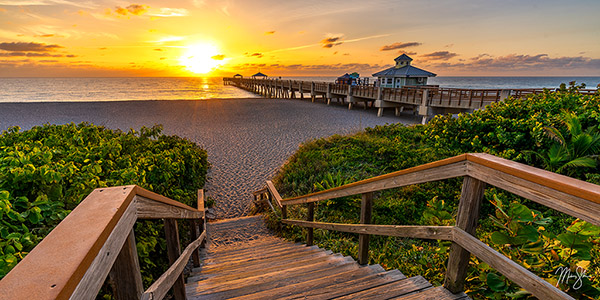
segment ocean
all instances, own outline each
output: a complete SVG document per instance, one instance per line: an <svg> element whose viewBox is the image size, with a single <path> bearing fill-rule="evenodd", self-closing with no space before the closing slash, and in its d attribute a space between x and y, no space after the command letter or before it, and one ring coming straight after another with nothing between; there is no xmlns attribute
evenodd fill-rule
<svg viewBox="0 0 600 300"><path fill-rule="evenodd" d="M217 98L255 98L259 96L232 86L224 86L220 77L158 78L137 77L135 78L0 78L0 102L39 102L72 101L111 101L134 100L195 100ZM568 83L572 81L586 84L588 88L595 88L600 82L600 77L445 77L441 76L428 79L428 83L453 88L493 89L528 88L556 88L562 83ZM282 77L281 80L300 80L333 82L336 77Z"/></svg>

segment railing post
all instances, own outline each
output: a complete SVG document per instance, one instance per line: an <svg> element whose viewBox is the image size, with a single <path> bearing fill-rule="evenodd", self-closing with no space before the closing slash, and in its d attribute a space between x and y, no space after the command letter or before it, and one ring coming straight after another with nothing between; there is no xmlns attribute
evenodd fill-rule
<svg viewBox="0 0 600 300"><path fill-rule="evenodd" d="M169 260L170 265L174 264L181 254L181 250L179 241L179 237L176 219L164 219L164 225L166 240L167 252ZM177 279L173 285L172 289L174 296L175 300L186 300L184 280L183 275L184 274L180 274Z"/></svg>
<svg viewBox="0 0 600 300"><path fill-rule="evenodd" d="M195 241L200 235L199 225L200 223L199 221L195 219L191 219L189 222L190 227L190 235L191 241ZM199 267L200 265L200 261L199 254L197 249L195 249L192 254L192 259L194 268L195 267Z"/></svg>
<svg viewBox="0 0 600 300"><path fill-rule="evenodd" d="M109 281L112 288L115 299L119 300L128 299L140 299L144 291L137 252L133 228L130 232L109 273Z"/></svg>
<svg viewBox="0 0 600 300"><path fill-rule="evenodd" d="M455 226L463 230L474 236L479 216L480 206L484 195L485 183L469 176L465 176L464 178ZM452 242L446 274L444 287L454 293L458 293L464 291L464 284L470 259L470 253L454 242Z"/></svg>
<svg viewBox="0 0 600 300"><path fill-rule="evenodd" d="M362 193L361 207L360 224L370 224L371 222L372 210L373 194L372 192ZM369 240L370 235L366 234L359 234L359 240L358 261L360 265L368 264Z"/></svg>
<svg viewBox="0 0 600 300"><path fill-rule="evenodd" d="M311 222L314 221L314 202L311 202L307 204L307 221ZM313 244L313 235L314 229L312 228L307 228L307 233L306 242L307 246L312 246Z"/></svg>

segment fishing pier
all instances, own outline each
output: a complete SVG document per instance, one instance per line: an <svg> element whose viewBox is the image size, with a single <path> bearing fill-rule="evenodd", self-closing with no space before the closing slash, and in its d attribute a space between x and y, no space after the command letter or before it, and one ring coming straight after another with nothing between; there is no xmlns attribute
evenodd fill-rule
<svg viewBox="0 0 600 300"><path fill-rule="evenodd" d="M369 85L352 85L323 82L272 79L240 78L231 78L227 77L223 79L225 85L231 85L263 96L267 98L292 99L297 98L310 98L312 102L322 101L330 105L333 101L343 104L347 104L349 109L359 105L365 108L374 107L378 109L378 116L382 116L385 108L394 108L397 116L404 111L409 111L416 115L422 116L422 124L437 114L469 112L483 108L488 105L497 102L502 101L510 96L517 97L543 92L543 89L473 89L441 88L437 86L403 86L398 88Z"/></svg>

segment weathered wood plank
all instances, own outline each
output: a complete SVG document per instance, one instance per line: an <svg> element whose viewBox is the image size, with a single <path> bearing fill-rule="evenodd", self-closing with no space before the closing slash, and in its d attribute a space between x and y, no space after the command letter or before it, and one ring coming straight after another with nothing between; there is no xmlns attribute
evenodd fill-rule
<svg viewBox="0 0 600 300"><path fill-rule="evenodd" d="M136 220L136 209L132 202L121 217L95 258L88 268L81 280L69 298L74 299L90 299L95 297L103 284L112 266L131 231Z"/></svg>
<svg viewBox="0 0 600 300"><path fill-rule="evenodd" d="M246 295L287 285L324 277L359 268L355 261L348 257L344 261L330 260L311 265L304 265L273 272L266 273L255 276L243 278L236 280L213 282L206 280L190 284L186 286L188 296L192 296L193 299L226 299Z"/></svg>
<svg viewBox="0 0 600 300"><path fill-rule="evenodd" d="M179 277L178 274L182 274L184 268L190 257L193 250L199 247L199 246L206 237L206 231L204 231L198 239L189 244L183 252L165 273L144 292L141 299L148 300L163 299L167 292L174 284ZM184 298L185 300L185 293Z"/></svg>
<svg viewBox="0 0 600 300"><path fill-rule="evenodd" d="M546 187L600 204L600 186L555 173L519 163L484 153L474 153L466 155L469 162L483 166L514 176L523 180L533 182Z"/></svg>
<svg viewBox="0 0 600 300"><path fill-rule="evenodd" d="M297 246L292 248L283 248L268 252L251 254L242 255L233 257L229 257L225 259L221 259L213 260L208 259L202 263L202 270L206 271L218 266L221 267L232 267L232 265L241 263L250 264L256 261L268 260L272 260L283 259L291 255L299 255L303 253L309 253L322 252L326 251L315 246L305 247L304 246L300 247Z"/></svg>
<svg viewBox="0 0 600 300"><path fill-rule="evenodd" d="M421 276L414 276L416 277L407 278L403 280L392 282L359 292L352 293L336 299L381 299L383 295L387 299L395 297L431 287L432 285L425 279Z"/></svg>
<svg viewBox="0 0 600 300"><path fill-rule="evenodd" d="M313 202L358 194L411 185L457 177L466 175L466 166L465 155L459 156L420 166L379 176L364 180L352 183L339 187L306 195L292 198L284 199L281 201L283 205L288 205Z"/></svg>
<svg viewBox="0 0 600 300"><path fill-rule="evenodd" d="M470 234L474 234L478 223L480 206L484 195L485 186L484 182L465 175L463 182L456 220L456 227L461 229ZM466 278L470 257L470 253L461 247L460 245L453 241L450 251L444 286L453 293L458 293L464 291L464 283Z"/></svg>
<svg viewBox="0 0 600 300"><path fill-rule="evenodd" d="M453 233L455 242L468 251L514 282L540 299L573 299L572 297L558 289L551 284L532 273L525 268L499 253L472 235L459 228L454 228Z"/></svg>
<svg viewBox="0 0 600 300"><path fill-rule="evenodd" d="M166 245L169 262L172 266L176 264L181 255L180 243L178 229L177 220L173 219L164 219L164 228L166 241ZM173 276L173 282L172 289L175 300L185 300L185 291L183 273L174 273L170 275Z"/></svg>
<svg viewBox="0 0 600 300"><path fill-rule="evenodd" d="M581 219L596 225L600 225L600 204L580 197L551 188L551 184L544 185L491 168L483 165L476 164L472 164L468 166L470 176L474 177L487 183L546 206L556 210Z"/></svg>
<svg viewBox="0 0 600 300"><path fill-rule="evenodd" d="M307 221L312 222L314 219L314 202L307 204ZM313 232L313 228L306 228L307 232L306 241L307 246L312 246L313 244L313 239L314 237Z"/></svg>
<svg viewBox="0 0 600 300"><path fill-rule="evenodd" d="M125 187L103 188L94 190L14 268L0 282L0 289L6 299L46 299L67 298L71 295L90 267L126 212L128 217L126 221L130 221L130 213L135 221L135 206L130 206L133 199L133 186L123 186ZM123 235L117 240L113 234L113 239L118 246L112 258L114 260L127 236L131 227L118 232ZM108 265L103 281L111 266Z"/></svg>
<svg viewBox="0 0 600 300"><path fill-rule="evenodd" d="M370 269L367 267L357 269L343 272L332 275L298 283L284 286L277 288L263 291L249 295L235 298L239 300L244 299L286 299L293 298L308 291L325 287L326 286L354 280L361 279L370 274L372 274Z"/></svg>
<svg viewBox="0 0 600 300"><path fill-rule="evenodd" d="M304 299L325 300L343 296L365 290L369 290L377 287L391 283L403 281L406 277L402 273L397 270L382 272L374 271L372 266L365 266L364 269L368 269L368 273L361 277L349 278L352 280L341 280L337 283L333 282L324 286L310 289L301 290L287 297L280 298L281 300L290 299ZM363 299L361 298L352 298L355 299Z"/></svg>
<svg viewBox="0 0 600 300"><path fill-rule="evenodd" d="M242 259L231 261L226 263L222 262L212 265L201 266L200 269L203 274L207 274L223 272L230 272L236 269L242 269L250 267L271 266L309 257L325 255L328 254L325 250L319 249L315 246L294 250L290 250L284 253L279 254L279 256L249 258L248 260Z"/></svg>
<svg viewBox="0 0 600 300"><path fill-rule="evenodd" d="M310 222L298 220L282 220L283 223L300 226L354 233L375 235L392 236L426 239L443 240L452 240L452 226L416 226L394 225L383 225L349 224L330 223L320 222Z"/></svg>
<svg viewBox="0 0 600 300"><path fill-rule="evenodd" d="M279 271L298 266L316 264L334 259L340 260L345 259L340 255L331 255L331 252L326 252L322 253L315 253L310 255L297 257L280 262L279 261L268 264L263 264L263 265L251 268L240 268L223 270L214 274L207 274L201 273L194 276L192 280L207 280L213 278L224 282L244 278L251 277L272 272Z"/></svg>
<svg viewBox="0 0 600 300"><path fill-rule="evenodd" d="M202 211L189 207L189 209L163 202L137 195L135 198L137 205L137 213L139 219L161 219L165 218L186 219L199 219L204 217L204 211Z"/></svg>
<svg viewBox="0 0 600 300"><path fill-rule="evenodd" d="M361 207L360 224L370 224L372 215L373 196L373 192L369 192L362 195L361 203ZM368 264L369 242L370 236L367 234L359 234L358 260L359 264L363 265Z"/></svg>
<svg viewBox="0 0 600 300"><path fill-rule="evenodd" d="M156 193L149 191L138 186L132 186L134 187L134 191L136 195L166 204L173 206L177 206L186 210L195 211L197 210L187 205L177 201L171 199Z"/></svg>
<svg viewBox="0 0 600 300"><path fill-rule="evenodd" d="M463 293L454 294L449 291L441 286L437 286L439 287L425 289L405 295L397 297L390 299L413 300L431 299L442 300L456 300L469 299L467 295Z"/></svg>
<svg viewBox="0 0 600 300"><path fill-rule="evenodd" d="M133 229L132 229L116 259L109 273L110 283L113 290L113 295L117 300L134 299L139 299L144 291L140 270L136 244Z"/></svg>
<svg viewBox="0 0 600 300"><path fill-rule="evenodd" d="M282 205L282 199L279 193L276 189L274 185L271 181L266 181L267 188L273 197L276 201L277 204L281 209Z"/></svg>

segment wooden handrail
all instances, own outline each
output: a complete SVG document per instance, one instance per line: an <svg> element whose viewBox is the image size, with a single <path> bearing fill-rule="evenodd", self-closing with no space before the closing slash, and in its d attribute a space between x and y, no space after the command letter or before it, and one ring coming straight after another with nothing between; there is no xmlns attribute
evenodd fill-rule
<svg viewBox="0 0 600 300"><path fill-rule="evenodd" d="M0 294L8 299L86 299L95 297L128 238L133 237L132 232L135 221L139 218L201 219L205 216L204 212L134 185L95 189L19 263L0 282Z"/></svg>
<svg viewBox="0 0 600 300"><path fill-rule="evenodd" d="M305 195L280 200L283 213L288 205L307 203L360 194L365 194L381 190L457 177L465 177L456 226L411 226L323 223L319 222L283 219L281 223L311 228L317 228L357 233L361 235L373 235L399 236L426 239L452 240L452 245L445 286L453 292L462 290L469 252L484 261L511 280L541 299L572 299L571 297L483 243L473 236L478 217L480 204L486 184L495 186L559 211L581 219L596 225L600 225L600 186L483 153L462 155L348 184L338 187ZM358 253L366 253L368 245L360 244ZM269 191L278 195L273 185ZM361 209L361 220L365 213Z"/></svg>

